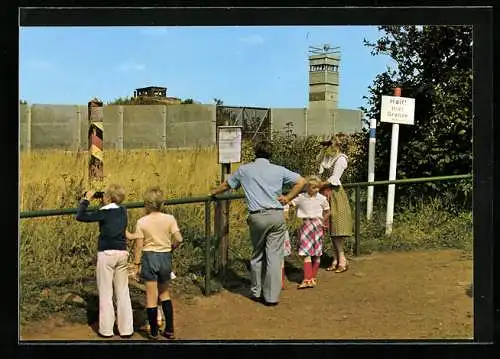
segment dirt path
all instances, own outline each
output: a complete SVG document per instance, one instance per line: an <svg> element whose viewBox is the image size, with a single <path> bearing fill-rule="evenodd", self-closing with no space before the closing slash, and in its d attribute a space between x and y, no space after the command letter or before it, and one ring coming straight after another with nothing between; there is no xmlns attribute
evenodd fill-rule
<svg viewBox="0 0 500 359"><path fill-rule="evenodd" d="M297 290L294 282L288 282L286 289L282 292L280 305L273 307L268 307L252 302L241 294L225 291L207 298L197 297L188 301L178 299L174 301L175 311L176 333L179 339L191 340L238 339L417 339L444 338L473 338L473 300L467 293L472 282L472 260L463 258L461 251L450 250L435 252L415 252L376 254L352 260L350 270L339 275L321 270L318 276L318 285L315 289ZM64 322L58 316L45 321L31 324L21 328L22 340L100 340L91 326ZM131 340L145 340L141 333L135 333Z"/></svg>

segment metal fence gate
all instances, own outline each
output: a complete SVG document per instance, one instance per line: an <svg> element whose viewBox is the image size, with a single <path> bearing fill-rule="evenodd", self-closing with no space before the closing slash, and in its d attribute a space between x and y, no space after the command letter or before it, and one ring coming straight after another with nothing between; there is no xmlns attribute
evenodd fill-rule
<svg viewBox="0 0 500 359"><path fill-rule="evenodd" d="M217 106L216 113L216 125L217 127L225 125L234 126L242 126L242 140L248 140L253 141L261 139L271 139L270 108L248 107L226 106Z"/></svg>

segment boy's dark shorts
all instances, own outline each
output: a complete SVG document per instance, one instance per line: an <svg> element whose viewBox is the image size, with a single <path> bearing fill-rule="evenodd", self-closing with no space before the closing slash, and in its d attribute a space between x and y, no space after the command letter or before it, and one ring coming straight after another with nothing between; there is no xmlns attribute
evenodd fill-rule
<svg viewBox="0 0 500 359"><path fill-rule="evenodd" d="M142 280L147 281L151 281L166 282L171 279L171 273L172 269L171 262L171 252L161 252L143 251L142 255L141 264L141 269L140 276Z"/></svg>

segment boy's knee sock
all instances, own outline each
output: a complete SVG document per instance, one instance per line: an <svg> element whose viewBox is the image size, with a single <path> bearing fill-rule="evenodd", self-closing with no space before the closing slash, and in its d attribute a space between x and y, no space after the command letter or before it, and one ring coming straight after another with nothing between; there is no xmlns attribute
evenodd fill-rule
<svg viewBox="0 0 500 359"><path fill-rule="evenodd" d="M156 306L152 308L146 308L148 320L150 327L150 332L153 337L157 336L158 334L158 325L157 321L158 309Z"/></svg>
<svg viewBox="0 0 500 359"><path fill-rule="evenodd" d="M164 313L165 321L165 332L169 333L173 333L174 331L174 321L173 314L174 316L172 301L169 299L161 302L162 308Z"/></svg>
<svg viewBox="0 0 500 359"><path fill-rule="evenodd" d="M316 278L319 269L320 263L320 258L319 256L315 256L313 259L312 270L312 278Z"/></svg>

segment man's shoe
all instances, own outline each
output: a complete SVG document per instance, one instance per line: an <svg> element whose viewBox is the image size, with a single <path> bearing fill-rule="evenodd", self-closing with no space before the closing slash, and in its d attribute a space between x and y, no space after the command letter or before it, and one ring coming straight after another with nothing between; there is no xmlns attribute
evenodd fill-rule
<svg viewBox="0 0 500 359"><path fill-rule="evenodd" d="M266 306L274 306L278 305L278 302L269 302L265 301L262 303Z"/></svg>
<svg viewBox="0 0 500 359"><path fill-rule="evenodd" d="M259 303L263 303L264 301L262 297L257 297L253 295L252 294L249 298L253 301Z"/></svg>

